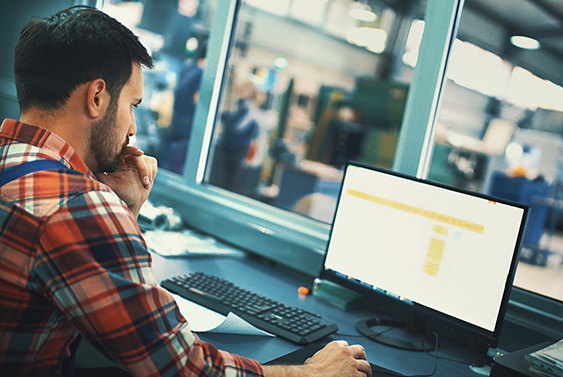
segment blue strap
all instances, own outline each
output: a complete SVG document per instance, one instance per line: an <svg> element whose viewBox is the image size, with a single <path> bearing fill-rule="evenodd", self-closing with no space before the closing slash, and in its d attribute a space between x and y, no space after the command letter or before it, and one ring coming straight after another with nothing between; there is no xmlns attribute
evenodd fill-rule
<svg viewBox="0 0 563 377"><path fill-rule="evenodd" d="M36 160L24 163L7 169L0 173L0 187L16 179L25 175L36 171L56 169L68 169L68 167L61 163L57 161L51 160Z"/></svg>

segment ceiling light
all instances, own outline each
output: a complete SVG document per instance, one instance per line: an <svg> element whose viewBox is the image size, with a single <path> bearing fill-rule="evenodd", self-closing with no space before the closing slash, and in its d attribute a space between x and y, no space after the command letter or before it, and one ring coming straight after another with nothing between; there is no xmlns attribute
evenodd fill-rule
<svg viewBox="0 0 563 377"><path fill-rule="evenodd" d="M515 46L524 49L531 50L535 50L540 48L540 43L535 39L529 37L523 36L512 36L510 39L511 43Z"/></svg>
<svg viewBox="0 0 563 377"><path fill-rule="evenodd" d="M384 30L380 29L372 28L361 27L357 28L350 28L348 32L347 39L349 43L354 44L358 46L365 47L369 50L376 53L382 53L385 49L387 34Z"/></svg>
<svg viewBox="0 0 563 377"><path fill-rule="evenodd" d="M349 16L360 21L369 22L375 21L377 18L377 16L371 9L368 5L357 2L353 4L349 10Z"/></svg>
<svg viewBox="0 0 563 377"><path fill-rule="evenodd" d="M274 60L274 64L275 68L280 69L285 69L288 65L288 60L284 57L278 57Z"/></svg>

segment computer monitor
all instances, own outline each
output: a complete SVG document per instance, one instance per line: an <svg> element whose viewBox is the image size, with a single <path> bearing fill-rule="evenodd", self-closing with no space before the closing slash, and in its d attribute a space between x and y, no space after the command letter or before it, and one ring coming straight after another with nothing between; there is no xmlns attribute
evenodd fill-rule
<svg viewBox="0 0 563 377"><path fill-rule="evenodd" d="M364 299L406 322L419 325L458 340L471 338L475 347L496 347L508 302L516 267L528 210L524 205L376 168L350 162L345 169L345 175L320 277L340 284L363 294ZM389 336L380 336L377 340L390 340Z"/></svg>

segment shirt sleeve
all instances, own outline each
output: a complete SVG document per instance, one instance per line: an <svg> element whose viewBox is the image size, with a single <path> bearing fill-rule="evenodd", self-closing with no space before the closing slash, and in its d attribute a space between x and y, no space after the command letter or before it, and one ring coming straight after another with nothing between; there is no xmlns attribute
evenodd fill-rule
<svg viewBox="0 0 563 377"><path fill-rule="evenodd" d="M104 355L121 363L134 375L145 376L262 376L262 368L256 361L218 350L210 344L202 341L191 331L171 295L157 284L151 271L151 258L136 222L126 205L111 191L92 191L72 198L48 220L40 239L38 255L32 269L36 288L57 306L64 320L68 322Z"/></svg>

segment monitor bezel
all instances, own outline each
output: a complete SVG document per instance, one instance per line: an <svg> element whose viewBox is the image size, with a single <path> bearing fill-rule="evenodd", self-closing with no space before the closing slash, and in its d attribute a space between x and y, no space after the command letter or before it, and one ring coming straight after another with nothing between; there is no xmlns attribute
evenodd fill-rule
<svg viewBox="0 0 563 377"><path fill-rule="evenodd" d="M437 332L453 340L460 342L471 340L474 347L496 347L499 340L512 289L522 245L522 241L529 214L529 206L508 200L429 180L422 179L394 171L357 162L349 161L344 168L344 174L332 223L334 224L338 213L342 192L350 167L359 167L400 178L435 187L520 208L524 210L510 266L493 332L468 322L415 302L408 303L392 298L376 290L369 288L352 278L344 277L325 266L332 238L334 226L331 227L322 266L319 274L319 278L331 281L363 294L362 302L369 307L375 307L381 312L403 321L413 320L422 321L426 329Z"/></svg>

